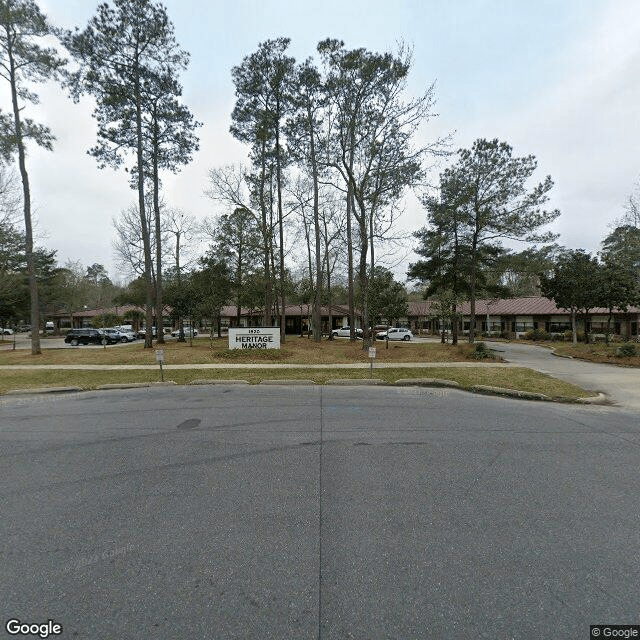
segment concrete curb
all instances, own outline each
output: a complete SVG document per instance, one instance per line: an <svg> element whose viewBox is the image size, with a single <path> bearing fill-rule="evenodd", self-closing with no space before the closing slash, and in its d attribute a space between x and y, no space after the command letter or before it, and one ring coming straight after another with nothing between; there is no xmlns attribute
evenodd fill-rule
<svg viewBox="0 0 640 640"><path fill-rule="evenodd" d="M75 386L67 386L65 387L46 387L26 389L16 389L7 391L2 395L28 395L48 393L61 393L80 392L85 390L83 388Z"/></svg>
<svg viewBox="0 0 640 640"><path fill-rule="evenodd" d="M589 397L577 398L575 401L582 404L610 404L611 402L604 393L598 392L598 396L594 397Z"/></svg>
<svg viewBox="0 0 640 640"><path fill-rule="evenodd" d="M437 387L444 387L461 388L460 384L454 381L444 379L430 378L409 378L407 379L400 379L395 382L396 385L401 386L414 386Z"/></svg>
<svg viewBox="0 0 640 640"><path fill-rule="evenodd" d="M372 378L365 378L359 379L337 379L327 380L326 385L336 385L351 386L362 385L366 386L385 385L389 384L384 380Z"/></svg>
<svg viewBox="0 0 640 640"><path fill-rule="evenodd" d="M246 385L250 384L247 380L229 379L198 379L188 383L191 385Z"/></svg>
<svg viewBox="0 0 640 640"><path fill-rule="evenodd" d="M493 395L506 396L529 400L550 401L553 399L543 393L537 393L521 391L511 389L482 385L474 385L469 388L473 392L482 394Z"/></svg>
<svg viewBox="0 0 640 640"><path fill-rule="evenodd" d="M551 347L550 348L551 352L554 356L567 359L574 359L573 356L564 354L561 354L557 353L556 349Z"/></svg>
<svg viewBox="0 0 640 640"><path fill-rule="evenodd" d="M271 379L267 380L263 380L258 384L263 385L298 385L296 386L305 385L313 385L317 384L312 380L300 379L293 379L289 380L285 379Z"/></svg>
<svg viewBox="0 0 640 640"><path fill-rule="evenodd" d="M100 385L95 388L98 390L121 389L136 388L140 388L162 386L169 386L178 384L174 381L166 381L164 382L155 382L133 383L112 383L108 384Z"/></svg>

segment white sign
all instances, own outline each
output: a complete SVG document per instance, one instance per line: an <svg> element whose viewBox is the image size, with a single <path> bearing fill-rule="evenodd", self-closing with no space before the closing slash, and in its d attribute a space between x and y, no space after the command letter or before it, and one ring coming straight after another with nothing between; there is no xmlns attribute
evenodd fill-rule
<svg viewBox="0 0 640 640"><path fill-rule="evenodd" d="M376 348L374 347L369 347L369 358L376 358Z"/></svg>
<svg viewBox="0 0 640 640"><path fill-rule="evenodd" d="M239 328L229 328L229 349L280 349L280 327L241 327Z"/></svg>
<svg viewBox="0 0 640 640"><path fill-rule="evenodd" d="M157 349L155 352L156 357L156 361L159 363L164 363L164 351L161 349Z"/></svg>

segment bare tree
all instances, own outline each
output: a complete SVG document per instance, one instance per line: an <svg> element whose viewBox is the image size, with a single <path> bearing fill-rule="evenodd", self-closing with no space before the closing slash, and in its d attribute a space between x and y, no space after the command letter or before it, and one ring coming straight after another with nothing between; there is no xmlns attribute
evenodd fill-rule
<svg viewBox="0 0 640 640"><path fill-rule="evenodd" d="M137 277L145 275L146 270L144 240L140 227L140 218L137 204L133 204L120 212L120 216L112 218L112 222L116 235L112 245L118 267L127 275ZM155 242L155 228L152 224L151 204L146 201L147 213L145 217L146 231L151 242ZM155 281L155 275L152 262L151 267L151 278Z"/></svg>
<svg viewBox="0 0 640 640"><path fill-rule="evenodd" d="M167 251L173 264L178 280L183 269L189 269L195 264L195 256L191 244L204 233L203 226L197 223L194 216L178 208L169 207L163 212L162 225L162 231L173 240L168 246Z"/></svg>
<svg viewBox="0 0 640 640"><path fill-rule="evenodd" d="M421 184L426 156L444 153L446 140L440 139L428 145L413 147L419 127L433 116L435 97L434 85L429 86L422 96L408 100L404 98L408 74L412 64L412 53L401 46L396 55L389 53L379 54L360 49L349 51L344 49L344 42L328 39L317 45L327 69L326 83L329 102L333 111L333 130L327 155L329 166L339 173L347 193L347 223L348 241L352 234L351 215L355 223L359 253L358 278L365 344L369 339L368 290L371 266L375 265L374 238L382 230L381 213L392 211L391 205L401 199L406 189Z"/></svg>
<svg viewBox="0 0 640 640"><path fill-rule="evenodd" d="M274 249L275 223L273 216L272 198L268 196L270 190L268 186L273 181L268 181L266 167L263 176L262 171L257 175L248 174L246 168L241 165L227 165L209 171L210 187L205 193L215 201L221 203L225 208L242 209L250 214L261 236L260 260L262 265L264 282L264 295L263 322L266 327L272 324L273 291L273 280L272 275L275 271Z"/></svg>

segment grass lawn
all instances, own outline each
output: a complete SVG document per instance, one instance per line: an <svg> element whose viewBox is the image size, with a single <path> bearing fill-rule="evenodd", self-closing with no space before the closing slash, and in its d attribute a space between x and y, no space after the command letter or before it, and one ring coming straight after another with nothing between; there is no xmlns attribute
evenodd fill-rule
<svg viewBox="0 0 640 640"><path fill-rule="evenodd" d="M368 353L362 349L362 340L352 343L346 339L324 340L320 343L295 336L288 336L280 350L228 350L228 338L210 340L206 337L199 337L193 340L193 346L170 339L163 346L166 364L246 363L251 364L269 363L282 364L332 364L369 362ZM142 340L128 345L99 348L82 347L59 349L43 349L41 354L34 356L26 349L13 351L5 350L0 351L0 364L8 365L63 364L155 364L155 349L144 349ZM454 347L437 343L390 343L388 350L384 341L377 341L377 362L454 362L475 361L470 355L472 347L465 343Z"/></svg>
<svg viewBox="0 0 640 640"><path fill-rule="evenodd" d="M615 364L621 366L625 366L640 367L640 355L636 356L625 357L617 355L617 350L621 346L619 342L607 346L605 343L586 344L582 343L575 345L568 343L548 343L555 349L558 354L571 356L575 358L593 362ZM636 345L639 353L640 354L640 345Z"/></svg>
<svg viewBox="0 0 640 640"><path fill-rule="evenodd" d="M193 346L171 340L164 344L165 364L252 364L257 366L249 369L203 369L165 370L165 379L184 385L199 379L223 380L237 379L256 384L266 379L307 379L319 384L338 378L366 378L370 377L368 352L363 350L361 341L352 343L345 339L318 342L289 335L280 350L228 350L228 340L199 337L193 341ZM464 389L479 384L545 394L553 398L570 399L591 395L578 387L524 368L394 368L378 369L374 368L374 377L393 383L402 378L439 378L458 382ZM39 370L18 369L0 371L0 393L13 389L64 386L76 386L86 389L93 389L102 384L119 383L154 382L160 380L159 370ZM28 350L0 351L0 365L155 365L155 349L144 349L142 341L128 345L103 348L44 349L41 355L32 356ZM456 347L435 343L390 343L388 350L384 342L378 341L376 363L419 363L476 362L472 356L473 346L464 342ZM361 369L311 369L303 367L295 369L261 369L259 364L338 365L356 363L366 365Z"/></svg>
<svg viewBox="0 0 640 640"><path fill-rule="evenodd" d="M479 384L531 392L542 393L559 400L567 400L594 395L573 385L534 371L522 368L454 368L388 368L374 369L373 377L393 383L402 378L439 378L458 382L463 389ZM98 371L48 370L44 371L22 370L2 371L0 378L0 393L13 389L64 386L76 386L86 389L93 389L102 384L119 383L154 382L160 381L159 370ZM232 379L245 380L255 385L266 379L297 379L312 380L317 384L323 384L332 379L343 378L370 378L369 369L265 369L255 368L228 371L224 369L210 370L165 370L165 380L172 380L179 384L187 384L199 379L222 380Z"/></svg>

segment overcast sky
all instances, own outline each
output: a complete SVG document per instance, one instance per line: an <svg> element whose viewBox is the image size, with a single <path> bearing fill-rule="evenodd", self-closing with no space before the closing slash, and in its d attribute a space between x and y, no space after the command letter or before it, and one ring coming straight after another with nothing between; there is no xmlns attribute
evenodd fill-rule
<svg viewBox="0 0 640 640"><path fill-rule="evenodd" d="M415 60L408 88L416 96L435 80L438 116L424 129L430 139L453 132L453 148L468 147L478 138L498 138L512 145L516 155L534 154L538 160L538 181L549 173L555 181L551 206L563 212L554 228L565 246L596 251L614 219L621 217L625 201L638 183L640 164L640 5L637 0L458 0L449 3L438 0L324 0L318 3L301 0L167 0L166 5L180 45L192 54L189 70L183 77L184 101L203 125L199 153L179 175L164 178L166 203L202 218L215 212L213 202L204 196L209 168L246 159L246 150L228 134L235 94L229 71L266 39L285 35L292 39L291 52L299 61L314 54L317 42L327 37L341 38L348 48L364 47L374 51L392 50L400 40L413 47ZM96 127L89 98L75 106L58 87L39 87L42 103L27 114L49 124L57 138L54 153L31 149L28 160L34 205L42 244L57 251L60 264L69 259L104 264L113 278L118 279L112 248L112 218L136 200L124 171L100 170L86 151L95 144ZM40 4L55 26L84 28L99 3L93 0L41 0ZM414 230L424 225L424 212L411 206L403 219L403 227Z"/></svg>

